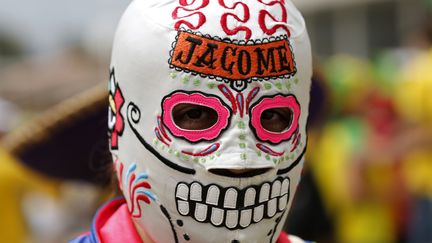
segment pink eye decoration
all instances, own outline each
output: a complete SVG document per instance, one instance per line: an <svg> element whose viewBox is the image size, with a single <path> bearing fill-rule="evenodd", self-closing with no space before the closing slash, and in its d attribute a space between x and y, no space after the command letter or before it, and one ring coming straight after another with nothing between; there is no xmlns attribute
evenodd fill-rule
<svg viewBox="0 0 432 243"><path fill-rule="evenodd" d="M251 128L259 140L275 144L289 140L293 134L298 128L298 122L301 112L300 105L293 95L286 96L279 95L272 97L264 97L250 108L251 122ZM275 130L269 129L269 125L275 128ZM287 110L290 114L285 114ZM282 129L279 128L283 125Z"/></svg>
<svg viewBox="0 0 432 243"><path fill-rule="evenodd" d="M162 123L166 126L173 136L183 138L191 142L198 142L203 140L210 141L215 139L220 135L222 131L228 127L231 110L217 97L197 92L189 93L182 91L177 91L164 98L162 102Z"/></svg>

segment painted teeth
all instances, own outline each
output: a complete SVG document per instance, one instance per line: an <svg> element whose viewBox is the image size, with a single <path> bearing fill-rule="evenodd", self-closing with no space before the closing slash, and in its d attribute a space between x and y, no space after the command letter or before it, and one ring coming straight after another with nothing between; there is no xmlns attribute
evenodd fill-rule
<svg viewBox="0 0 432 243"><path fill-rule="evenodd" d="M224 203L224 208L228 208L235 209L236 207L237 197L237 193L236 189L232 188L230 188L226 191Z"/></svg>
<svg viewBox="0 0 432 243"><path fill-rule="evenodd" d="M201 198L202 192L202 188L200 184L196 182L192 184L191 187L190 199L194 201L202 201L202 196Z"/></svg>
<svg viewBox="0 0 432 243"><path fill-rule="evenodd" d="M256 196L256 190L253 188L248 188L246 191L244 201L244 207L248 207L254 205Z"/></svg>
<svg viewBox="0 0 432 243"><path fill-rule="evenodd" d="M225 225L226 223L227 228L232 229L233 229L237 226L238 220L238 210L228 210L226 213L226 220Z"/></svg>
<svg viewBox="0 0 432 243"><path fill-rule="evenodd" d="M277 208L277 200L278 199L274 198L270 200L267 205L268 205L267 210L267 216L271 218L272 217L276 214Z"/></svg>
<svg viewBox="0 0 432 243"><path fill-rule="evenodd" d="M267 201L269 199L270 185L269 183L264 183L261 188L260 192L259 201L261 203Z"/></svg>
<svg viewBox="0 0 432 243"><path fill-rule="evenodd" d="M285 210L289 197L289 178L278 178L272 182L266 182L258 186L251 186L240 190L233 187L223 188L215 184L204 186L197 182L189 184L183 183L179 183L176 188L175 198L176 196L177 209L180 215L192 217L199 222L209 222L215 226L219 227L223 226L231 230L241 228L245 228L252 224L260 222L262 219L274 217L277 213Z"/></svg>
<svg viewBox="0 0 432 243"><path fill-rule="evenodd" d="M279 197L281 192L281 182L279 181L275 181L272 186L271 198Z"/></svg>
<svg viewBox="0 0 432 243"><path fill-rule="evenodd" d="M199 221L200 222L204 222L206 220L207 210L207 205L205 204L198 203L196 204L195 215L195 219Z"/></svg>
<svg viewBox="0 0 432 243"><path fill-rule="evenodd" d="M189 203L186 201L179 201L181 200L177 201L177 205L179 213L184 216L188 215L189 211Z"/></svg>
<svg viewBox="0 0 432 243"><path fill-rule="evenodd" d="M283 210L286 205L287 205L288 201L288 196L287 194L285 195L279 199L279 208L277 209L282 210Z"/></svg>
<svg viewBox="0 0 432 243"><path fill-rule="evenodd" d="M211 223L216 226L218 226L222 225L224 218L224 210L217 208L212 208L211 219Z"/></svg>
<svg viewBox="0 0 432 243"><path fill-rule="evenodd" d="M214 185L210 186L207 194L207 198L206 203L208 204L217 206L218 204L219 196L220 192L218 187Z"/></svg>
<svg viewBox="0 0 432 243"><path fill-rule="evenodd" d="M283 179L281 191L281 195L284 195L288 193L289 189L289 181L290 180L286 179L284 181Z"/></svg>
<svg viewBox="0 0 432 243"><path fill-rule="evenodd" d="M188 200L189 191L189 187L185 184L179 184L176 191L176 198L178 198L184 200Z"/></svg>
<svg viewBox="0 0 432 243"><path fill-rule="evenodd" d="M240 226L244 228L248 227L251 223L252 217L252 209L246 209L248 210L243 210L241 211L240 222Z"/></svg>
<svg viewBox="0 0 432 243"><path fill-rule="evenodd" d="M254 212L254 216L253 218L255 223L256 223L262 220L264 215L264 205L261 205L256 208L255 208Z"/></svg>

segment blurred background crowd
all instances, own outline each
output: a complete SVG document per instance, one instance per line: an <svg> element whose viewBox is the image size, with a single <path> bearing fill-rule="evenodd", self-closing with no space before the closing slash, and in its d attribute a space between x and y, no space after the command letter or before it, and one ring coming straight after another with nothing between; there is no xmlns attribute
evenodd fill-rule
<svg viewBox="0 0 432 243"><path fill-rule="evenodd" d="M309 128L309 136L306 169L286 227L289 233L298 235L305 239L327 243L428 243L432 242L432 0L293 0L304 14L308 26L315 58ZM105 141L95 141L86 138L94 131L81 127L97 121L103 135L105 110L100 114L94 111L104 106L111 45L116 23L130 0L89 0L67 1L41 0L36 3L24 0L0 0L0 242L63 242L89 227L92 215L101 202L112 195L106 179L98 175L106 171L106 156ZM95 150L94 144L103 144Z"/></svg>

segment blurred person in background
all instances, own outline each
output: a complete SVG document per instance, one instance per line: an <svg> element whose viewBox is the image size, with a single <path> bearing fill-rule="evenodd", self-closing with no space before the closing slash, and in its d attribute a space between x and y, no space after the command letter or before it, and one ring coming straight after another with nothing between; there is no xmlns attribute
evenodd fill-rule
<svg viewBox="0 0 432 243"><path fill-rule="evenodd" d="M321 62L324 70L324 80L328 82L331 100L330 120L324 126L314 149L309 150L311 154L310 168L317 181L318 191L322 196L326 212L334 222L336 242L362 243L367 242L430 242L430 185L432 181L430 174L431 158L430 107L432 103L429 96L431 86L430 39L430 26L432 21L426 21L429 30L412 35L410 40L415 40L415 46L409 46L411 51L404 52L406 47L400 47L401 52L385 52L379 59L363 60L345 55L336 55Z"/></svg>
<svg viewBox="0 0 432 243"><path fill-rule="evenodd" d="M105 84L66 100L22 125L8 132L0 140L0 196L2 203L0 209L0 234L4 242L62 242L90 223L89 213L98 204L98 200L107 196L112 188L102 189L107 183L107 173L111 168L107 169L107 139L101 139L106 133L106 129L101 124L106 125L106 116L105 103L106 99ZM79 142L84 132L88 138L84 142ZM11 112L7 112L4 117L12 116Z"/></svg>
<svg viewBox="0 0 432 243"><path fill-rule="evenodd" d="M400 155L406 185L412 197L412 205L411 212L408 222L408 242L418 243L427 242L432 242L432 131L432 34L432 16L427 23L427 27L424 33L426 45L424 51L414 58L403 68L399 82L395 88L394 98L397 105L397 109L403 118L404 122L398 138L398 143L395 147ZM432 15L432 3L431 5L431 17Z"/></svg>
<svg viewBox="0 0 432 243"><path fill-rule="evenodd" d="M16 173L17 169L16 168L17 164L14 158L0 145L0 200L2 201L2 205L0 208L0 213L2 220L0 220L0 234L5 242L23 242L25 238L25 224L21 212L20 204L16 199L20 198L15 194L20 192L16 190L19 183L15 178L22 177ZM14 124L17 119L17 107L8 101L0 98L0 139L12 129ZM8 200L12 198L14 200Z"/></svg>
<svg viewBox="0 0 432 243"><path fill-rule="evenodd" d="M115 24L122 8L129 0L79 1L68 2L44 1L37 2L0 0L0 52L0 96L14 103L18 109L17 119L13 119L11 129L4 132L4 136L0 140L0 230L1 242L35 242L52 243L63 242L90 226L91 217L101 198L105 198L106 190L102 189L104 183L106 171L103 145L107 146L108 141L100 141L107 132L101 124L106 126L106 83L98 88L103 92L93 92L90 99L77 94L85 90L90 90L105 79L105 68L109 59L108 51L110 47ZM5 119L11 120L14 115L10 112L0 113L0 124ZM96 126L88 131L86 129L88 123L84 116L89 118ZM88 138L83 142L77 144L77 137L82 137L84 133Z"/></svg>
<svg viewBox="0 0 432 243"><path fill-rule="evenodd" d="M0 213L2 220L0 220L0 230L1 240L5 242L25 242L29 238L28 223L23 212L23 200L25 193L33 191L42 191L49 194L54 194L56 186L43 176L22 165L22 164L7 148L3 143L0 143L0 200L1 202ZM19 111L17 107L11 103L5 100L0 100L0 141L9 135L10 132L14 129L19 118Z"/></svg>
<svg viewBox="0 0 432 243"><path fill-rule="evenodd" d="M321 194L326 212L334 222L335 238L336 242L395 242L395 226L392 219L392 213L388 206L387 194L381 194L382 191L389 190L387 182L393 179L387 178L384 182L378 171L387 170L383 163L368 163L367 169L361 169L366 161L378 161L373 157L361 158L369 154L365 150L369 147L377 146L374 142L375 134L372 130L374 126L363 114L365 110L376 109L369 104L374 82L370 64L366 61L351 57L339 55L327 60L323 65L325 78L328 82L330 93L329 120L323 127L310 156L311 160L310 166ZM387 122L388 120L380 121L389 118L385 117L378 118L380 124Z"/></svg>
<svg viewBox="0 0 432 243"><path fill-rule="evenodd" d="M314 149L311 149L311 160L310 167L317 181L318 188L323 197L325 209L335 225L336 242L430 242L430 186L432 182L430 174L431 158L430 105L431 67L430 50L426 49L401 69L391 69L393 80L384 85L377 74L380 70L375 70L368 62L345 56L336 56L326 61L325 68L325 75L328 79L332 100L330 121L324 125Z"/></svg>
<svg viewBox="0 0 432 243"><path fill-rule="evenodd" d="M12 130L15 124L18 119L18 107L12 103L0 97L0 139L11 130Z"/></svg>

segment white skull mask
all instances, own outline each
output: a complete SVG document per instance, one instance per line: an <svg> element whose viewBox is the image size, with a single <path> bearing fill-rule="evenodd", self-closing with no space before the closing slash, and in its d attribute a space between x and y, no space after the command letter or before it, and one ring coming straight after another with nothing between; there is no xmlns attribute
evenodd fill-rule
<svg viewBox="0 0 432 243"><path fill-rule="evenodd" d="M114 43L111 68L109 122L111 149L120 185L134 221L156 242L276 242L300 179L306 145L306 123L308 112L310 81L312 72L310 44L302 16L289 0L212 1L206 0L137 0L132 2L121 20ZM208 123L193 123L204 117ZM278 125L282 119L285 123Z"/></svg>

